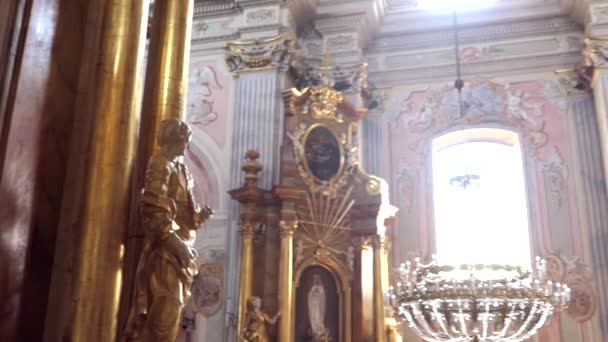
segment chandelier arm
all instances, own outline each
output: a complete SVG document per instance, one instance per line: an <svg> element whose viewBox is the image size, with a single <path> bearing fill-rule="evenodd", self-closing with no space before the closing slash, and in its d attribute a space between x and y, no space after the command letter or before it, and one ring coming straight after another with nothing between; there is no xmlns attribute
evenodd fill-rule
<svg viewBox="0 0 608 342"><path fill-rule="evenodd" d="M516 307L515 305L511 305L511 310L508 315L505 318L503 321L504 326L499 336L506 336L507 332L509 331L509 327L511 324L515 315L515 311Z"/></svg>
<svg viewBox="0 0 608 342"><path fill-rule="evenodd" d="M446 323L447 318L446 316L441 314L437 309L437 303L433 303L432 307L433 309L433 313L435 317L435 321L436 320L443 331L446 337L450 339L454 339L453 338L450 333L448 327Z"/></svg>
<svg viewBox="0 0 608 342"><path fill-rule="evenodd" d="M484 302L485 310L484 316L488 318L487 319L483 319L482 322L482 328L480 332L481 336L480 336L482 341L484 341L487 339L488 331L488 321L490 317L490 309L489 298L486 298Z"/></svg>
<svg viewBox="0 0 608 342"><path fill-rule="evenodd" d="M443 340L441 336L435 332L433 330L430 326L423 312L417 308L416 309L416 322L419 322L420 327L426 332L429 337L430 335L433 339L437 339L441 341Z"/></svg>
<svg viewBox="0 0 608 342"><path fill-rule="evenodd" d="M411 313L408 309L404 309L404 313L407 321L408 321L410 328L419 336L428 341L431 341L436 342L434 341L440 342L440 340L435 340L433 336L420 329L419 325L417 324L417 320L414 316L416 315L416 311L412 308L411 307L412 311Z"/></svg>
<svg viewBox="0 0 608 342"><path fill-rule="evenodd" d="M526 318L516 333L511 336L517 340L515 341L519 341L522 335L526 331L528 326L529 326L532 319L536 314L538 310L538 300L534 300Z"/></svg>
<svg viewBox="0 0 608 342"><path fill-rule="evenodd" d="M546 306L551 306L546 310L548 311L542 310L541 311L541 316L538 321L533 328L528 331L522 338L522 340L524 340L532 336L541 328L545 325L548 320L548 319L552 314L553 310L553 306L549 304L544 303L541 305Z"/></svg>

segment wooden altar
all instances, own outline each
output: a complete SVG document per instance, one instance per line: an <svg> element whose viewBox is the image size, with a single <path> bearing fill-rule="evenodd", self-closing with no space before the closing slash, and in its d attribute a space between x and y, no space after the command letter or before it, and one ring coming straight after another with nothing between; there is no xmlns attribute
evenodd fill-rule
<svg viewBox="0 0 608 342"><path fill-rule="evenodd" d="M354 109L340 92L326 86L315 86L303 90L289 89L283 93L285 102L285 130L280 161L280 182L271 189L258 188L258 173L269 165L260 165L257 160L260 155L254 150L249 151L242 166L245 182L243 187L230 191L231 197L240 203L241 262L238 328L242 332L248 297L256 296L262 299L264 311L281 313L276 329L269 328L269 335L276 341L384 342L387 334L383 295L388 282L387 253L384 247L386 225L395 215L397 209L388 203L388 188L385 181L364 171L360 166L359 131L360 122L367 112Z"/></svg>

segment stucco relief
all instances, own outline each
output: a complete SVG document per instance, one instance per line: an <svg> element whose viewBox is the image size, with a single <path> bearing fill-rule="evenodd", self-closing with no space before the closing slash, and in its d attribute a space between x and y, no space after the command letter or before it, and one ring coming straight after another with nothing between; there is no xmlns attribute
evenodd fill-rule
<svg viewBox="0 0 608 342"><path fill-rule="evenodd" d="M192 30L192 39L199 39L211 37L216 36L220 36L233 34L237 32L236 28L232 27L232 24L235 18L227 18L229 19L217 20L213 21L211 20L194 22Z"/></svg>
<svg viewBox="0 0 608 342"><path fill-rule="evenodd" d="M585 264L577 257L564 258L557 254L552 254L546 257L548 274L553 281L567 284L571 290L571 301L566 313L578 322L583 323L589 320L594 315L597 310L598 303L597 302L598 298L593 283L593 279L589 266Z"/></svg>
<svg viewBox="0 0 608 342"><path fill-rule="evenodd" d="M568 169L561 154L556 146L552 146L547 159L542 162L544 173L549 185L549 191L553 204L558 208L562 208L563 200L566 190L566 180L568 176Z"/></svg>
<svg viewBox="0 0 608 342"><path fill-rule="evenodd" d="M528 149L533 152L545 145L547 141L547 135L545 129L544 107L548 102L545 92L545 85L537 81L533 87L524 83L501 84L485 80L476 80L467 83L463 89L460 98L457 91L450 85L410 94L406 99L401 99L401 108L391 125L395 129L401 129L405 128L410 132L419 135L432 135L447 129L452 126L479 125L486 123L501 123L522 132ZM418 140L407 146L424 154L424 145L426 141Z"/></svg>
<svg viewBox="0 0 608 342"><path fill-rule="evenodd" d="M278 8L259 8L245 11L246 23L248 25L253 25L257 26L258 25L273 24L278 22Z"/></svg>
<svg viewBox="0 0 608 342"><path fill-rule="evenodd" d="M589 11L591 18L591 23L595 24L599 23L603 23L608 21L608 6L592 6L590 11Z"/></svg>
<svg viewBox="0 0 608 342"><path fill-rule="evenodd" d="M398 186L397 190L400 195L400 202L399 200L400 211L405 214L409 214L413 207L414 203L415 181L414 171L408 164L405 160L401 160L397 177L396 179Z"/></svg>
<svg viewBox="0 0 608 342"><path fill-rule="evenodd" d="M187 121L192 125L200 127L208 134L209 134L221 149L224 146L226 141L226 128L229 104L229 96L231 77L223 72L216 61L210 60L208 61L193 61L190 67L189 84L187 104Z"/></svg>
<svg viewBox="0 0 608 342"><path fill-rule="evenodd" d="M326 51L337 51L350 50L356 48L356 42L354 36L350 35L338 35L327 38L326 43Z"/></svg>
<svg viewBox="0 0 608 342"><path fill-rule="evenodd" d="M222 261L217 257L215 257L202 263L199 267L199 272L194 281L192 288L192 298L195 310L205 317L209 317L217 312L221 306L223 297L224 287L223 283L224 275L224 271ZM219 253L216 252L208 252L207 254L215 255Z"/></svg>

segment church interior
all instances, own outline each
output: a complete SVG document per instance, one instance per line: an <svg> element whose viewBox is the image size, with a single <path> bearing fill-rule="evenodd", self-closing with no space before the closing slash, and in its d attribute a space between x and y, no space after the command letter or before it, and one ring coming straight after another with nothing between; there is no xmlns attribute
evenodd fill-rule
<svg viewBox="0 0 608 342"><path fill-rule="evenodd" d="M134 341L199 342L450 342L608 342L608 3L604 0L1 0L0 5L0 331L1 341L88 342Z"/></svg>

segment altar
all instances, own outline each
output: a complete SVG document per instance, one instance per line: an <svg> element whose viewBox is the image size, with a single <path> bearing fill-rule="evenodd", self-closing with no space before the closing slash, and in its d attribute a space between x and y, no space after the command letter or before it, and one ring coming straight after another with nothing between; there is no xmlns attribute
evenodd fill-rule
<svg viewBox="0 0 608 342"><path fill-rule="evenodd" d="M238 327L242 341L248 341L243 332L251 333L251 317L260 317L264 323L260 333L263 341L333 342L368 341L382 342L387 340L387 326L385 320L384 294L388 284L387 243L386 228L398 210L388 203L388 185L383 179L366 173L360 165L361 151L359 146L360 124L368 111L354 108L342 93L325 84L299 90L294 88L284 91L285 115L285 135L282 140L280 163L280 182L269 189L259 188L258 174L272 165L262 165L258 160L260 156L253 145L242 165L245 183L242 187L229 192L233 199L240 203L241 256ZM261 308L253 309L248 306L249 298L260 298ZM280 315L276 324L270 319L276 312Z"/></svg>

